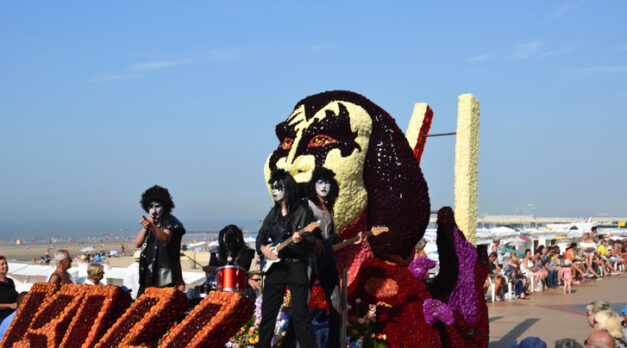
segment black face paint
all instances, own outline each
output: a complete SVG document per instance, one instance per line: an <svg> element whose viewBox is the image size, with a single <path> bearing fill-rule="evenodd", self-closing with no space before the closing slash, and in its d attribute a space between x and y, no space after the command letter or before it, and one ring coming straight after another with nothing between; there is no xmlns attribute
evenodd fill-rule
<svg viewBox="0 0 627 348"><path fill-rule="evenodd" d="M272 154L269 160L269 167L271 171L277 170L276 163L279 159L283 157L287 157L291 148L296 137L296 133L295 126L299 124L300 121L295 123L291 125L289 125L287 120L278 124L275 129L276 134L279 140L279 146Z"/></svg>
<svg viewBox="0 0 627 348"><path fill-rule="evenodd" d="M329 152L333 149L338 148L342 157L349 157L355 150L362 151L360 145L356 142L357 132L352 132L350 126L350 116L345 106L341 102L338 103L339 111L339 116L330 110L326 110L326 117L321 120L315 120L302 132L300 141L296 152L298 156L309 155L313 155L315 159L315 166L322 167ZM277 159L288 156L289 149L285 150L281 145L272 155L269 162L270 169L275 171ZM287 137L283 134L296 134L292 125L290 133L284 122L277 126L277 135L281 141ZM281 126L281 133L278 132Z"/></svg>

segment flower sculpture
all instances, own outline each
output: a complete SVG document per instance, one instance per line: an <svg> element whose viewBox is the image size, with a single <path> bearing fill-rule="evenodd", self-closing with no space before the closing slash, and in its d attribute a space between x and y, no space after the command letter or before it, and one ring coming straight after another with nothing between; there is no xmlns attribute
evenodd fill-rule
<svg viewBox="0 0 627 348"><path fill-rule="evenodd" d="M188 301L184 294L174 288L148 288L144 294L138 298L135 302L115 323L107 332L95 347L103 347L151 345L157 341L175 321L179 320L188 305Z"/></svg>
<svg viewBox="0 0 627 348"><path fill-rule="evenodd" d="M426 320L429 325L433 325L437 321L441 321L447 325L451 325L454 323L455 319L453 315L453 311L445 304L438 300L431 299L427 299L423 304L423 310Z"/></svg>
<svg viewBox="0 0 627 348"><path fill-rule="evenodd" d="M15 342L19 341L23 338L38 310L46 307L47 303L51 301L54 293L58 291L59 288L59 284L43 283L35 283L31 288L19 308L15 317L0 343L0 347L12 347Z"/></svg>
<svg viewBox="0 0 627 348"><path fill-rule="evenodd" d="M123 312L127 309L131 299L129 293L124 291L119 287L115 286L94 285L90 286L84 298L61 343L61 347L93 347Z"/></svg>
<svg viewBox="0 0 627 348"><path fill-rule="evenodd" d="M393 118L377 105L360 95L346 91L331 91L310 96L298 102L287 119L275 126L279 146L267 159L264 170L267 179L272 170L283 169L291 173L297 182L303 184L310 180L314 167L321 166L333 170L341 190L334 206L334 221L336 230L342 238L350 238L377 225L389 226L390 232L341 250L335 255L339 260L337 269L348 268L348 292L350 298L361 298L368 303L383 301L393 306L378 312L377 320L391 347L418 346L486 346L488 325L484 299L477 292L485 279L487 267L480 259L484 250L475 249L456 228L452 209L444 210L438 232L438 250L440 254L441 272L432 286L414 277L407 266L414 246L423 235L429 220L430 206L427 186L419 166L419 161L433 115L429 106L422 107L422 123L409 142L397 126ZM425 319L423 304L429 299L435 299L448 306L456 319L450 326L438 321L431 326ZM422 273L429 264L422 264ZM457 234L461 240L455 243Z"/></svg>
<svg viewBox="0 0 627 348"><path fill-rule="evenodd" d="M66 284L57 292L53 296L49 302L37 312L26 333L23 339L23 343L28 343L32 347L58 347L60 344L72 320L88 289L89 285L77 284Z"/></svg>
<svg viewBox="0 0 627 348"><path fill-rule="evenodd" d="M165 336L159 347L167 348L182 347L222 347L252 316L254 309L253 303L238 292L221 292L213 291L208 294L181 323L175 326L170 333Z"/></svg>

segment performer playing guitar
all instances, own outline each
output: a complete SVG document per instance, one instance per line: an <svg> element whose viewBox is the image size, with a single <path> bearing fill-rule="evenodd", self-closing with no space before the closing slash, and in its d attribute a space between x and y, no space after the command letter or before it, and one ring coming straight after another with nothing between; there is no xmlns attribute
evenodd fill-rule
<svg viewBox="0 0 627 348"><path fill-rule="evenodd" d="M273 199L275 204L266 217L260 230L256 242L257 251L267 259L273 260L280 256L271 250L272 243L268 244L270 238L275 243L280 242L282 238L291 237L293 242L280 252L281 261L270 269L265 278L262 303L262 316L259 331L259 341L256 347L270 347L274 331L277 314L282 303L286 285L290 288L293 306L293 311L290 319L294 324L295 333L301 347L315 347L315 339L308 312L308 281L307 270L308 260L313 244L313 238L305 236L300 230L308 224L314 221L311 211L301 203L296 182L289 173L282 170L278 170L271 173L269 182Z"/></svg>

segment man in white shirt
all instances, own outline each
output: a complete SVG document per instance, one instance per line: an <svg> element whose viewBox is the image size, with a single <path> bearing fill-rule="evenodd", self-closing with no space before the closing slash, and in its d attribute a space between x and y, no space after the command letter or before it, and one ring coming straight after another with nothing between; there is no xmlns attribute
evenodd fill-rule
<svg viewBox="0 0 627 348"><path fill-rule="evenodd" d="M126 270L123 281L123 286L130 290L131 290L131 295L132 299L136 299L139 286L139 262L141 254L141 251L136 251L134 254L134 261L131 265L126 268Z"/></svg>

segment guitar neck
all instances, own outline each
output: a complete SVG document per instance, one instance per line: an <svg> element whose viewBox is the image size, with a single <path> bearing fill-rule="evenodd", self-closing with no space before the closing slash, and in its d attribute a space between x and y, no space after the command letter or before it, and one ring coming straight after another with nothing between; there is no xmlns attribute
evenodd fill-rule
<svg viewBox="0 0 627 348"><path fill-rule="evenodd" d="M359 239L359 235L358 235L343 241L332 246L332 251L334 252L350 245L354 243ZM372 235L372 231L369 231L364 234L364 238L366 238Z"/></svg>
<svg viewBox="0 0 627 348"><path fill-rule="evenodd" d="M293 237L291 237L281 243L276 247L276 252L277 254L292 243L293 241Z"/></svg>
<svg viewBox="0 0 627 348"><path fill-rule="evenodd" d="M311 223L302 229L294 233L309 233L320 226L320 221L316 221ZM293 242L293 236L292 236L278 245L276 248L276 252L278 253Z"/></svg>

